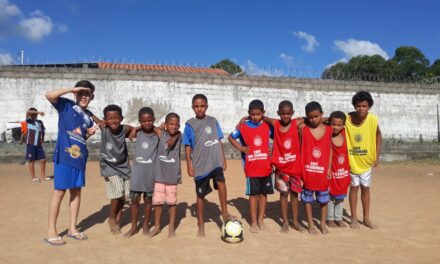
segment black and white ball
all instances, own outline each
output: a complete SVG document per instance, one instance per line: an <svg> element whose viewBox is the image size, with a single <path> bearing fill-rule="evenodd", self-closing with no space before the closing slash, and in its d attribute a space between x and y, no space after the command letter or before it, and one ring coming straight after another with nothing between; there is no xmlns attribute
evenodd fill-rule
<svg viewBox="0 0 440 264"><path fill-rule="evenodd" d="M225 222L222 227L222 240L228 243L238 243L242 241L243 241L243 227L241 222L237 220L231 220Z"/></svg>

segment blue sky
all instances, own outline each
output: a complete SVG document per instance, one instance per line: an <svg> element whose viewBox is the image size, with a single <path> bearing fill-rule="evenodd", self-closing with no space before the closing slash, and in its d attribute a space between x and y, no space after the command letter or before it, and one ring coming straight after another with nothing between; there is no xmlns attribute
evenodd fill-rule
<svg viewBox="0 0 440 264"><path fill-rule="evenodd" d="M20 49L25 49L25 63L60 63L105 61L129 63L211 65L224 58L232 59L252 74L281 75L294 74L316 74L335 62L347 60L353 56L379 54L387 58L392 57L396 48L400 46L417 46L431 62L440 57L440 1L405 1L401 0L363 1L291 1L273 0L269 1L211 0L93 0L86 1L74 0L50 0L42 1L20 0L0 0L0 64L13 64L18 62L17 55Z"/></svg>

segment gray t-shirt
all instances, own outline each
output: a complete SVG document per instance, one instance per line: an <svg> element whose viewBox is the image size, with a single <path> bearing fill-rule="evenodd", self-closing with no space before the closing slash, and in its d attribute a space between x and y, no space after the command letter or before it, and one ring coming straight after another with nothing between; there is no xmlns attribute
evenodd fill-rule
<svg viewBox="0 0 440 264"><path fill-rule="evenodd" d="M155 162L157 154L158 138L155 133L146 133L141 130L137 133L135 149L133 165L131 177L130 182L130 191L141 192L153 192L154 188L154 170Z"/></svg>
<svg viewBox="0 0 440 264"><path fill-rule="evenodd" d="M202 119L192 118L187 121L187 123L193 130L195 134L194 148L191 153L191 157L193 162L194 168L197 176L203 176L210 173L215 169L219 167L223 167L223 155L221 141L218 134L217 125L217 120L213 117L207 116Z"/></svg>
<svg viewBox="0 0 440 264"><path fill-rule="evenodd" d="M101 174L103 177L107 177L116 175L127 180L130 176L130 170L131 172L128 156L128 152L126 142L126 125L121 125L117 134L113 134L108 127L104 127L101 131L100 164Z"/></svg>
<svg viewBox="0 0 440 264"><path fill-rule="evenodd" d="M170 137L171 137L167 131L162 131L162 134L159 140L157 155L154 173L155 175L155 181L158 182L168 184L177 184L181 183L181 167L180 156L181 136L177 139L176 143L168 149L167 142Z"/></svg>

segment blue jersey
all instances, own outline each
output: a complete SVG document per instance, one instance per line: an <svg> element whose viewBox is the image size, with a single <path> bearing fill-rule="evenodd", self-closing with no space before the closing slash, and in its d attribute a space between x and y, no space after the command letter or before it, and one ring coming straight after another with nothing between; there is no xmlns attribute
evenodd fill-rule
<svg viewBox="0 0 440 264"><path fill-rule="evenodd" d="M53 105L59 113L58 132L57 140L54 152L54 163L61 163L81 170L85 170L86 163L88 155L88 152L86 144L86 130L94 125L91 117L93 114L89 111L83 109L72 101L66 98L60 97L57 102Z"/></svg>
<svg viewBox="0 0 440 264"><path fill-rule="evenodd" d="M26 121L27 130L26 128L27 133L26 140L26 144L31 145L37 146L41 146L42 144L43 139L44 141L45 128L42 121L40 120L33 120L29 117Z"/></svg>

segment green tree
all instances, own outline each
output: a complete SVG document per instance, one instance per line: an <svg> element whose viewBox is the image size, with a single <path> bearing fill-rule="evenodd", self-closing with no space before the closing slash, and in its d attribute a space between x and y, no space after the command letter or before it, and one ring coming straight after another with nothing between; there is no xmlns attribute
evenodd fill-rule
<svg viewBox="0 0 440 264"><path fill-rule="evenodd" d="M429 67L427 71L427 75L425 75L429 78L437 77L440 76L440 59L436 59L433 64Z"/></svg>
<svg viewBox="0 0 440 264"><path fill-rule="evenodd" d="M429 60L425 56L418 48L410 46L402 46L397 48L394 56L391 60L396 64L396 68L394 70L394 74L400 76L417 80L424 78L428 69L429 64Z"/></svg>
<svg viewBox="0 0 440 264"><path fill-rule="evenodd" d="M235 64L235 63L228 59L224 59L219 62L215 64L210 66L210 68L219 68L224 70L230 74L233 75L237 75L244 74L244 72L239 65Z"/></svg>

